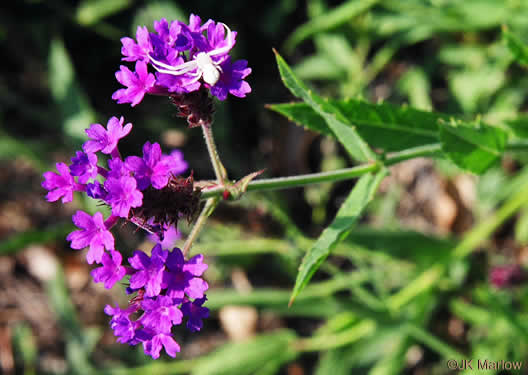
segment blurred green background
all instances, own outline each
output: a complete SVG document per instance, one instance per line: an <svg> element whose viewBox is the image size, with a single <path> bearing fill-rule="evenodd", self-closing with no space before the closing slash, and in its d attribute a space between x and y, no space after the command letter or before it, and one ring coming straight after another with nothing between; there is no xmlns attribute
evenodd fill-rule
<svg viewBox="0 0 528 375"><path fill-rule="evenodd" d="M300 260L343 202L355 181L319 185L271 193L251 193L234 204L221 204L193 250L205 253L211 266L206 275L211 286L208 307L214 311L199 334L178 333L177 339L183 350L178 359L149 360L140 349L116 344L102 309L106 303L127 303L119 286L110 291L92 283L82 252L70 250L64 236L72 230L71 215L77 208L94 212L95 203L80 199L67 206L46 203L40 183L42 172L53 168L55 162L67 162L84 140L84 129L94 122L105 124L109 117L123 115L135 128L120 145L123 155L138 154L144 141L161 142L163 149L181 148L197 180L214 178L199 129L188 129L165 97L147 97L136 108L116 104L110 97L120 86L113 76L120 66L120 37L135 36L135 28L161 18L187 20L190 13L223 22L238 33L234 57L248 60L253 72L247 79L254 91L245 99L231 98L217 105L214 130L221 157L232 179L265 168L268 177L332 170L354 164L336 140L309 132L264 107L268 104L294 100L280 80L272 48L276 48L292 65L295 73L322 95L331 98L361 98L373 102L383 101L485 121L526 137L528 75L504 41L502 27L528 42L528 2L523 0L274 0L254 2L200 0L195 2L114 0L49 1L23 0L0 5L0 370L6 374L177 374L448 374L447 359L525 360L523 373L528 373L527 287L521 285L500 290L489 284L489 270L502 265L525 265L528 261L528 205L519 194L528 184L527 154L509 153L483 176L474 176L441 159L416 159L394 166L359 225L337 249L290 309L287 305ZM395 311L386 304L403 287L415 287L440 272L435 286ZM130 252L150 244L129 225L118 228L118 248Z"/></svg>

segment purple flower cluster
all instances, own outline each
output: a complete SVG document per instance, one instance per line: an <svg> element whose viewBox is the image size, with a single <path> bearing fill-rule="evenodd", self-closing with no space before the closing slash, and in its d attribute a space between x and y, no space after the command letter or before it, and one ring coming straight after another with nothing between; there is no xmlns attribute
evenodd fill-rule
<svg viewBox="0 0 528 375"><path fill-rule="evenodd" d="M114 307L107 305L105 311L111 318L110 325L119 342L131 345L142 344L145 353L155 359L159 357L162 348L173 358L181 349L172 336L172 328L182 323L184 318L188 319L186 325L190 331L199 331L203 324L201 320L209 316L209 310L201 305L207 300L204 293L208 288L208 284L200 277L207 268L202 255L197 255L186 262L180 249L174 248L172 252L163 249L158 243L152 250L150 257L142 251L136 251L132 257L128 259L130 266L126 272L131 274L129 292L137 294L126 309L122 309L118 306ZM114 261L108 257L108 263L95 271L113 278L119 268L120 258Z"/></svg>
<svg viewBox="0 0 528 375"><path fill-rule="evenodd" d="M154 32L149 32L146 26L138 27L135 40L129 37L121 38L123 61L135 62L134 72L125 66L120 66L120 70L116 72L116 78L125 87L116 91L111 97L119 103L129 103L134 106L141 102L145 94L169 96L194 92L204 88L220 100L226 100L228 93L238 97L244 97L252 91L245 79L251 72L246 60L231 61L229 53L236 43L236 32L231 30L224 24L209 20L203 24L198 16L191 14L188 25L180 21L173 21L169 24L165 18L154 22ZM149 72L148 66L152 67L155 73Z"/></svg>
<svg viewBox="0 0 528 375"><path fill-rule="evenodd" d="M183 318L187 317L187 327L192 331L198 331L202 325L201 319L207 317L208 309L201 307L206 299L204 293L209 285L200 277L208 266L203 263L203 255L197 255L186 262L180 250L176 248L171 252L161 247L169 248L179 235L175 225L182 210L179 206L171 206L168 201L187 201L188 196L194 200L199 199L192 187L192 177L185 179L176 177L188 168L181 152L176 150L169 155L163 154L158 143L145 142L142 156L129 156L123 160L118 149L118 141L131 132L132 124L124 124L124 118L111 117L105 127L99 124L93 124L85 131L89 138L71 160L72 164L56 163L57 172L44 172L42 185L48 192L46 198L51 202L61 199L63 203L72 202L74 191L86 193L90 197L102 202L111 208L111 215L105 219L100 211L92 215L80 210L73 215L73 222L79 228L68 235L67 239L73 249L89 248L86 257L88 263L102 265L91 272L94 281L104 283L105 288L111 288L126 276L130 276L128 292L137 294L128 308L124 310L107 306L105 311L112 316L111 325L119 341L133 345L142 343L146 354L158 359L162 345L170 356L174 356L180 349L171 334L172 327L181 323ZM138 250L128 260L128 265L124 264L122 255L115 247L115 240L110 230L121 219L125 219L149 231L158 244L153 248L151 257ZM108 157L107 167L99 166L99 160ZM132 320L131 316L140 311L144 311L138 319ZM183 204L186 214L193 214L187 204Z"/></svg>

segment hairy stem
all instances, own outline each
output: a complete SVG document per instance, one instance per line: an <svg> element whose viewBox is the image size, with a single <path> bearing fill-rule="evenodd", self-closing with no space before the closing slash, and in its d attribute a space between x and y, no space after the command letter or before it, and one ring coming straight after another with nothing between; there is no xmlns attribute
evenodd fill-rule
<svg viewBox="0 0 528 375"><path fill-rule="evenodd" d="M204 137L207 147L216 178L218 183L223 186L227 178L227 174L226 170L221 161L218 154L212 131L211 125L203 125L202 128Z"/></svg>
<svg viewBox="0 0 528 375"><path fill-rule="evenodd" d="M372 162L367 163L353 167L327 172L300 175L296 176L263 179L252 181L248 184L247 191L256 191L291 188L325 182L336 182L359 177L367 173L378 171L383 166L390 166L413 158L438 156L441 152L441 142L427 145L415 147L400 151L388 154L384 161ZM212 188L204 188L201 195L202 199L207 199L211 197L220 196L225 190L224 186L221 184ZM528 151L528 142L524 141L509 142L506 146L506 150L511 151Z"/></svg>
<svg viewBox="0 0 528 375"><path fill-rule="evenodd" d="M198 218L194 224L185 242L182 250L184 257L186 257L194 241L197 237L208 218L212 213L216 207L219 201L219 197L214 197L207 200Z"/></svg>

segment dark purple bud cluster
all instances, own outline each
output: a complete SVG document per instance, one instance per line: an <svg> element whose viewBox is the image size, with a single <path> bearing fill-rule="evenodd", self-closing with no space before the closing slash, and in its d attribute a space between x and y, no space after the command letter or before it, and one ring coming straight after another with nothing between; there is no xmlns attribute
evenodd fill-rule
<svg viewBox="0 0 528 375"><path fill-rule="evenodd" d="M520 285L524 283L528 280L528 273L518 264L507 264L509 265L497 266L492 268L489 274L489 280L493 286L499 289L506 289L511 287Z"/></svg>

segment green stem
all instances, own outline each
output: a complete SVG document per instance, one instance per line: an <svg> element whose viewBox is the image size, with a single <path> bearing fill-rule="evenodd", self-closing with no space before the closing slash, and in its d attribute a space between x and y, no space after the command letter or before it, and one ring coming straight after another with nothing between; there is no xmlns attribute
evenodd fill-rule
<svg viewBox="0 0 528 375"><path fill-rule="evenodd" d="M326 350L338 348L347 345L373 333L376 329L376 323L372 320L363 320L352 327L348 329L338 333L326 335L319 335L304 339L300 339L293 343L295 349L302 352L309 352Z"/></svg>
<svg viewBox="0 0 528 375"><path fill-rule="evenodd" d="M197 237L208 218L211 215L219 201L219 197L214 197L207 200L198 218L194 224L191 231L188 236L185 242L182 251L185 258L187 255L194 241Z"/></svg>
<svg viewBox="0 0 528 375"><path fill-rule="evenodd" d="M460 358L467 358L463 354L459 352L446 343L436 337L417 325L412 323L406 323L406 330L409 336L420 342L424 344L434 351L442 356L446 359Z"/></svg>
<svg viewBox="0 0 528 375"><path fill-rule="evenodd" d="M227 173L219 157L218 153L214 139L211 125L203 125L202 128L204 137L207 147L216 178L219 185L223 186L227 178Z"/></svg>
<svg viewBox="0 0 528 375"><path fill-rule="evenodd" d="M442 151L441 142L427 145L410 148L405 150L388 154L383 162L371 162L350 168L341 169L328 172L317 173L294 176L255 180L249 183L246 191L258 191L291 188L325 182L334 182L346 180L362 176L367 173L378 171L382 165L389 166L411 159L419 157L429 157L438 156ZM222 183L220 185L209 189L205 188L202 192L201 198L206 199L213 197L222 195L225 189ZM506 151L528 151L528 142L524 141L516 141L506 144Z"/></svg>

